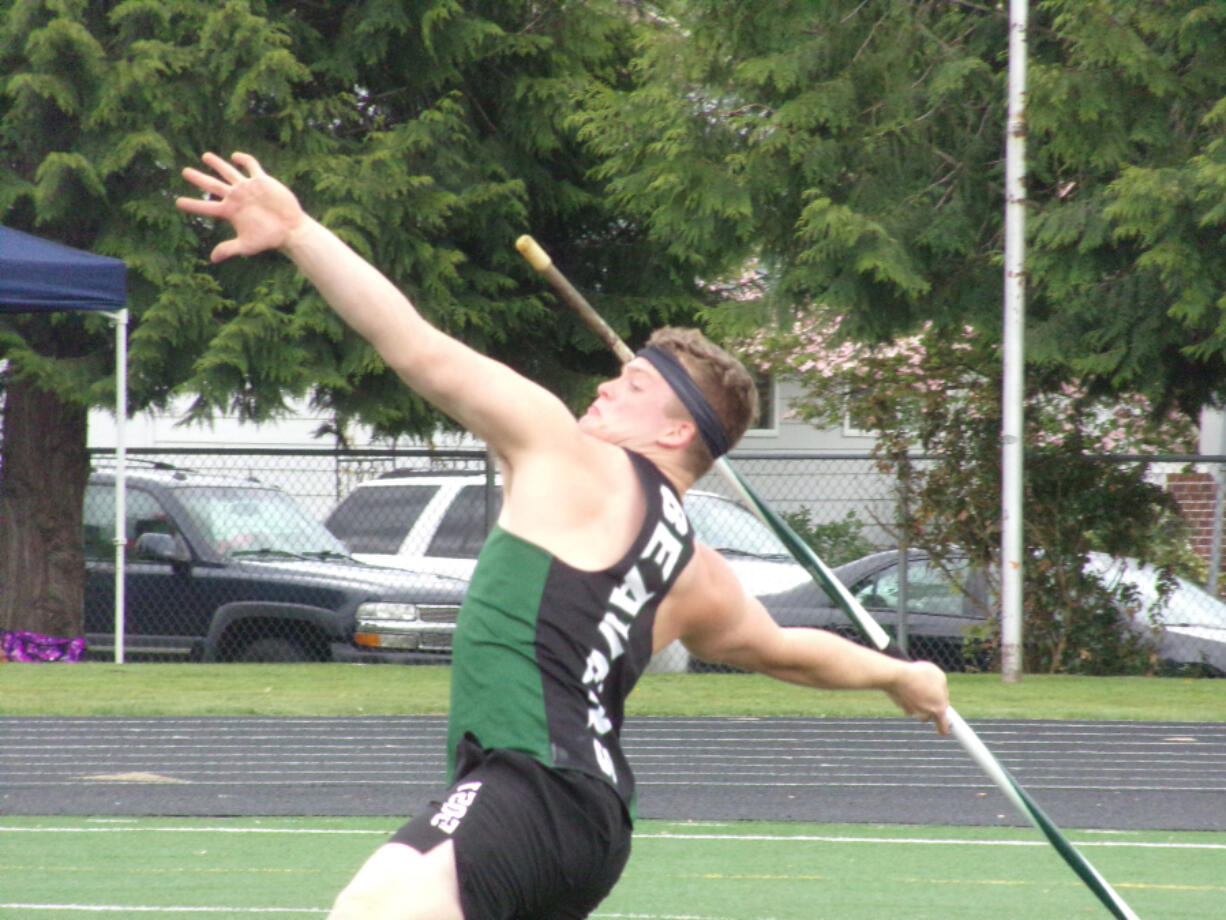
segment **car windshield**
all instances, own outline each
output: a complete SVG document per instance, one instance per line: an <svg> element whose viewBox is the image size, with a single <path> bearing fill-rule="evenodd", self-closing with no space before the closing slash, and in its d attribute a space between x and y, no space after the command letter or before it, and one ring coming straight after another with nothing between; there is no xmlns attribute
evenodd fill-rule
<svg viewBox="0 0 1226 920"><path fill-rule="evenodd" d="M697 538L704 543L720 551L768 558L790 557L787 548L771 530L749 511L732 501L721 497L690 492L685 496L684 505L687 515L694 527Z"/></svg>
<svg viewBox="0 0 1226 920"><path fill-rule="evenodd" d="M380 554L395 554L399 552L411 526L421 515L438 490L438 485L414 484L381 486L355 489L334 509L325 521L325 527L355 553Z"/></svg>
<svg viewBox="0 0 1226 920"><path fill-rule="evenodd" d="M945 616L962 616L968 612L964 591L958 585L966 582L968 568L964 560L953 560L942 567L926 559L909 559L906 573L906 610L913 612ZM852 592L865 607L896 610L903 593L902 584L902 568L898 565L890 565L853 586Z"/></svg>
<svg viewBox="0 0 1226 920"><path fill-rule="evenodd" d="M213 487L193 487L176 490L176 494L197 526L216 551L225 555L276 555L325 556L347 555L345 547L318 522L310 518L289 495L273 489Z"/></svg>
<svg viewBox="0 0 1226 920"><path fill-rule="evenodd" d="M1117 559L1093 553L1087 568L1106 578L1108 586L1114 586L1122 580L1135 590L1144 614L1148 617L1152 614L1152 623L1168 626L1184 626L1226 629L1226 605L1194 583L1175 575L1168 594L1162 594L1169 587L1153 566L1145 565L1134 559Z"/></svg>

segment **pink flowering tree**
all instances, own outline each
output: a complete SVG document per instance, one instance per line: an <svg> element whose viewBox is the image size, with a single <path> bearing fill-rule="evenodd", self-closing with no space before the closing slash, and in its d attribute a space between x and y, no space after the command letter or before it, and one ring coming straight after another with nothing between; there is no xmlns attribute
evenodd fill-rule
<svg viewBox="0 0 1226 920"><path fill-rule="evenodd" d="M1119 627L1117 608L1122 600L1082 571L1089 551L1141 557L1164 565L1186 566L1192 558L1172 498L1147 478L1147 463L1119 456L1189 451L1195 442L1195 425L1182 414L1158 414L1142 395L1101 395L1085 384L1031 368L1025 400L1025 538L1029 562L1025 571L1026 667L1033 671L1096 673L1151 672L1159 667L1146 636ZM996 571L1000 541L1001 356L999 343L969 327L944 331L927 322L914 334L871 345L841 335L842 317L820 309L794 316L792 326L758 334L744 348L761 370L796 381L802 388L790 411L819 427L837 427L846 421L878 435L874 450L880 469L898 481L903 523L887 522L901 544L926 548L939 563L951 564L951 546L985 572ZM979 639L990 663L998 643L998 624L989 619Z"/></svg>

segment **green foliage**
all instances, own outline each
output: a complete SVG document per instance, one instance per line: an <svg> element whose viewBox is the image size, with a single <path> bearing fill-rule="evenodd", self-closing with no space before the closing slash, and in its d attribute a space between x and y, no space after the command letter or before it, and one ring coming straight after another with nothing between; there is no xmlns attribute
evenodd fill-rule
<svg viewBox="0 0 1226 920"><path fill-rule="evenodd" d="M1187 536L1187 529L1170 494L1146 480L1146 463L1113 463L1069 449L1047 449L1027 451L1026 501L1028 564L1025 577L1025 665L1030 671L1095 674L1151 673L1157 662L1151 637L1129 629L1118 610L1136 605L1126 586L1113 586L1082 568L1090 550L1118 556L1134 556L1165 564L1155 537Z"/></svg>
<svg viewBox="0 0 1226 920"><path fill-rule="evenodd" d="M1183 564L1188 554L1185 526L1170 495L1146 479L1146 463L1112 462L1102 454L1180 449L1195 433L1190 418L1156 414L1147 400L1098 397L1083 387L1066 384L1055 395L1035 386L1027 393L1023 509L1025 528L1024 606L1025 666L1029 671L1091 674L1150 673L1158 665L1149 635L1129 629L1119 609L1134 605L1129 597L1083 571L1090 551L1137 557L1162 565ZM927 326L917 334L875 346L840 340L841 319L826 310L798 321L785 332L763 335L746 346L769 370L795 378L804 388L796 413L821 425L834 424L846 412L857 427L879 432L874 449L880 471L907 485L905 544L926 549L939 561L955 548L968 555L973 567L988 574L1000 572L1000 363L998 349L968 327L958 333ZM991 657L999 642L999 623L989 622L974 640ZM914 460L913 449L931 459Z"/></svg>
<svg viewBox="0 0 1226 920"><path fill-rule="evenodd" d="M736 268L752 255L771 273L776 304L823 302L845 310L859 333L882 334L923 317L958 318L982 309L981 294L989 283L999 288L999 273L984 242L1000 225L999 164L1004 97L1001 54L1007 30L1000 15L944 3L872 4L841 2L730 3L723 0L688 0L661 5L671 18L639 33L640 50L631 85L604 88L587 95L578 114L584 140L605 159L599 170L617 207L643 222L656 241L709 274ZM761 315L739 302L711 312L712 320L732 330L751 328Z"/></svg>
<svg viewBox="0 0 1226 920"><path fill-rule="evenodd" d="M579 147L566 117L585 88L625 68L633 26L616 0L580 4L460 3L449 0L308 4L243 0L93 4L0 0L0 214L6 224L127 260L130 280L130 403L134 410L165 403L175 392L197 393L196 416L224 408L257 420L281 413L289 396L309 396L345 423L358 418L386 434L428 433L444 420L409 393L276 255L210 266L206 256L226 231L173 209L173 195L195 193L177 175L205 150L251 152L294 187L309 209L391 276L437 324L576 399L612 364L579 321L560 311L512 246L517 235L531 231L624 335L633 338L666 321L687 322L700 304L694 277L610 209L590 171L597 161ZM87 317L65 316L53 336L44 317L4 322L5 355L14 371L35 375L42 386L68 386L54 363L89 357L88 374L73 377L70 398L105 404L113 397L111 330Z"/></svg>
<svg viewBox="0 0 1226 920"><path fill-rule="evenodd" d="M781 512L781 516L796 534L810 546L821 560L830 566L836 566L871 553L878 548L862 533L865 526L854 511L850 511L840 520L825 522L814 522L810 508L803 508L790 512Z"/></svg>
<svg viewBox="0 0 1226 920"><path fill-rule="evenodd" d="M176 392L198 393L195 415L225 407L259 420L281 412L288 396L308 395L344 427L359 418L387 435L432 431L442 420L397 381L276 255L209 266L206 256L223 231L177 213L170 198L190 191L177 172L205 150L254 152L352 246L388 272L439 325L576 401L614 364L577 318L557 306L511 244L531 231L618 331L632 343L658 324L702 319L719 332L742 334L823 306L842 314L841 336L877 343L931 321L935 330L980 329L982 357L999 338L1007 27L1005 7L926 0L902 4L831 0L538 3L534 0L176 1L0 0L0 220L129 263L131 408L164 404ZM1191 412L1220 392L1226 368L1226 7L1201 0L1044 0L1033 5L1030 34L1027 350L1034 399L1068 381L1084 382L1086 398L1136 391ZM75 405L108 404L113 396L112 329L97 316L0 319L0 345L11 369ZM863 426L927 436L939 419L877 399L873 380L853 382ZM770 280L762 304L719 298L697 280L736 277L752 259ZM944 447L962 462L985 463L992 415L962 418ZM966 354L949 353L950 389L992 381L985 362L965 378ZM996 527L987 511L964 524L980 539Z"/></svg>
<svg viewBox="0 0 1226 920"><path fill-rule="evenodd" d="M668 16L641 33L631 81L590 92L577 116L584 140L605 159L599 169L617 206L642 221L659 244L712 276L735 277L752 258L768 280L761 302L729 299L705 315L733 335L779 332L766 351L768 369L798 373L808 389L798 414L820 425L838 424L849 409L857 427L879 431L882 468L915 477L916 527L932 540L965 546L987 566L999 541L999 382L1004 198L1002 185L1008 26L1005 7L949 3L865 4L855 0L742 5L719 0L681 0L660 5ZM1172 514L1133 469L1095 469L1083 454L1124 449L1114 412L1123 407L1131 445L1174 447L1165 408L1177 405L1186 420L1220 392L1224 378L1226 182L1226 8L1201 2L1047 0L1034 5L1029 34L1027 310L1028 523L1036 522L1030 548L1074 569L1090 548L1168 546ZM1133 666L1134 650L1115 646L1087 600L1087 629L1057 616L1058 590L1081 590L1069 579L1049 590L1037 580L1029 594L1039 621L1050 612L1053 625L1037 666L1077 670ZM915 444L942 457L932 469L900 469ZM917 329L927 348L922 381L907 372ZM838 367L875 343L881 351L851 370ZM1064 426L1085 436L1080 444L1064 436Z"/></svg>
<svg viewBox="0 0 1226 920"><path fill-rule="evenodd" d="M388 434L427 428L437 420L409 395L387 404L393 382L305 292L293 296L288 268L273 259L206 268L215 230L174 213L167 196L186 190L175 174L207 147L257 153L358 249L376 260L443 326L570 395L584 392L586 376L612 366L577 320L552 314L554 303L510 247L516 235L530 229L622 334L632 340L664 321L688 321L703 302L694 279L725 277L755 258L771 279L767 308L823 303L841 310L852 335L881 340L928 319L943 327L969 322L993 337L999 325L1006 12L975 4L789 0L770 4L701 0L559 4L433 0L300 3L241 0L94 4L1 0L0 215L9 224L127 259L133 270L133 407L159 403L177 387L201 393L200 412L232 402L258 418L277 412L287 394L309 394L344 418L374 418ZM1028 358L1048 376L1085 379L1096 390L1138 390L1189 409L1216 391L1223 374L1226 200L1226 13L1214 3L1046 0L1034 6L1030 32ZM264 323L265 356L289 369L256 378L219 325ZM764 309L737 301L706 304L705 319L730 333L760 326ZM88 399L106 400L107 334L83 329L75 344L95 355L101 374ZM22 369L32 350L19 323L8 358ZM168 320L165 313L193 310L204 318ZM161 331L141 331L152 310Z"/></svg>
<svg viewBox="0 0 1226 920"><path fill-rule="evenodd" d="M590 173L596 159L578 144L565 118L586 85L625 66L630 23L619 0L561 3L426 0L300 3L289 0L120 0L0 0L0 218L6 225L126 260L129 272L129 407L134 412L194 393L193 419L226 409L244 419L264 420L285 412L290 397L309 397L339 440L354 419L387 436L431 434L447 421L408 390L276 253L210 265L209 252L230 230L177 211L174 196L198 193L178 175L205 151L253 153L347 242L382 268L437 324L569 398L581 399L614 362L578 319L557 307L545 284L513 249L515 237L530 230L623 334L632 339L669 320L686 325L701 304L695 276L612 210ZM0 317L0 349L8 376L56 397L42 427L114 400L114 332L103 317L68 313ZM80 541L74 514L86 482L83 451L75 478L53 496L43 495L39 522L8 506L6 540L44 558ZM4 603L40 632L43 597L55 598L62 623L79 619L79 567L67 566L66 586L7 580ZM8 494L22 492L19 466L5 455ZM67 429L83 442L84 423Z"/></svg>
<svg viewBox="0 0 1226 920"><path fill-rule="evenodd" d="M1039 41L1034 44L1029 96L1031 229L1029 275L1034 285L1028 308L1033 320L1028 348L1036 364L1068 366L1074 374L1095 378L1100 388L1143 390L1160 401L1175 401L1191 412L1218 393L1225 370L1221 321L1226 268L1221 242L1226 223L1223 211L1223 131L1218 113L1226 96L1226 8L1194 0L1157 4L1136 0L1109 3L1054 0L1041 4Z"/></svg>
<svg viewBox="0 0 1226 920"><path fill-rule="evenodd" d="M736 273L753 258L770 276L770 297L756 306L739 301L713 305L705 317L718 327L740 335L798 307L829 306L843 314L846 332L866 342L905 333L927 319L944 328L967 323L998 337L1002 314L1003 160L1007 91L1007 10L1005 5L792 0L772 4L679 0L656 4L662 14L637 33L638 53L627 79L588 90L577 115L583 140L603 159L598 169L618 210L642 222L656 243L710 277ZM1143 392L1160 405L1177 404L1189 414L1217 395L1226 376L1226 246L1226 7L1201 0L1047 0L1032 4L1028 43L1027 360L1049 378L1084 380L1096 392Z"/></svg>

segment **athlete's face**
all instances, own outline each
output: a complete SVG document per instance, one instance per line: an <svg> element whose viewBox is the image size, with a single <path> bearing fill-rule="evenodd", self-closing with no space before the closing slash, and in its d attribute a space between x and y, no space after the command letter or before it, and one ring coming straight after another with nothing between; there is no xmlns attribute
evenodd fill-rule
<svg viewBox="0 0 1226 920"><path fill-rule="evenodd" d="M581 430L603 440L633 449L657 442L661 435L671 436L679 426L695 427L672 390L654 367L644 358L636 358L624 365L619 376L600 385L597 390L597 397L579 421Z"/></svg>

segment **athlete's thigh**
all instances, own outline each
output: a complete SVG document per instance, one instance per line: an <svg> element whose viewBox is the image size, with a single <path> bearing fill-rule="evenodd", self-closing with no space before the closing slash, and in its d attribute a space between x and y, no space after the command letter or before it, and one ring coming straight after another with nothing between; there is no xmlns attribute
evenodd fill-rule
<svg viewBox="0 0 1226 920"><path fill-rule="evenodd" d="M600 779L544 767L526 755L508 751L492 751L447 790L447 798L408 822L391 839L430 854L444 842L452 844L462 910L470 920L549 920L587 916L614 884L628 856L630 834L625 812L615 791Z"/></svg>
<svg viewBox="0 0 1226 920"><path fill-rule="evenodd" d="M383 845L368 859L337 899L329 920L463 920L453 845L447 841L423 853L403 843L392 842Z"/></svg>

